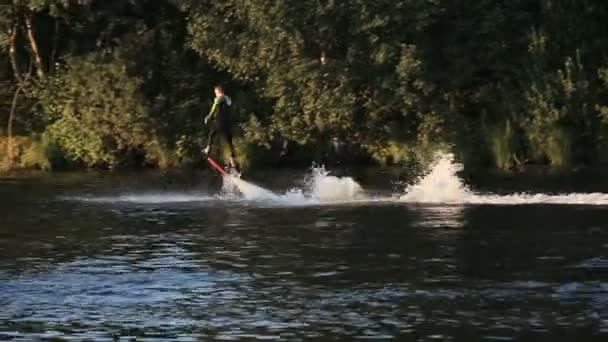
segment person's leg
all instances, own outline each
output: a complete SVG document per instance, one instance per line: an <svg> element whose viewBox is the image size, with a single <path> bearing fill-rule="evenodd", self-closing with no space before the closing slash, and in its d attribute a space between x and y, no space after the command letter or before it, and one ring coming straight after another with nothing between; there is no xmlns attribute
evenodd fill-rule
<svg viewBox="0 0 608 342"><path fill-rule="evenodd" d="M209 154L213 141L214 137L215 137L216 131L215 127L212 127L209 133L207 146L205 147L203 151L205 154Z"/></svg>
<svg viewBox="0 0 608 342"><path fill-rule="evenodd" d="M230 167L240 172L240 168L237 161L236 160L236 152L232 139L232 133L230 128L227 128L223 130L223 134L225 141L229 148L230 152L229 163L230 161Z"/></svg>

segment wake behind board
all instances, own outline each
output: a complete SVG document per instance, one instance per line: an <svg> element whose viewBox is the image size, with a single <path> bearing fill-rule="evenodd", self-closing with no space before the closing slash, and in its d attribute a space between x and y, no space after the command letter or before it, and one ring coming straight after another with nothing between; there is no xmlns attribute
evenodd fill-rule
<svg viewBox="0 0 608 342"><path fill-rule="evenodd" d="M276 200L278 197L271 191L260 187L254 184L245 181L240 178L240 172L233 169L227 171L222 168L218 163L214 161L211 157L207 156L207 160L213 168L214 168L223 176L225 181L224 185L229 184L237 188L234 188L243 195L247 199L265 199Z"/></svg>

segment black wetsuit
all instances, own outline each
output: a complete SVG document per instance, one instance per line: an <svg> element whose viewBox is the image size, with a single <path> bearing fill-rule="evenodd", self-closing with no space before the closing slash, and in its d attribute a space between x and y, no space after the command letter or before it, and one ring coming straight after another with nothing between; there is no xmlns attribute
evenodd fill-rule
<svg viewBox="0 0 608 342"><path fill-rule="evenodd" d="M224 95L215 98L213 105L207 118L213 121L210 126L210 131L208 139L208 147L210 148L213 142L215 135L219 133L219 134L229 146L231 155L234 159L236 156L235 150L232 141L232 132L231 111L230 109L232 102L229 96Z"/></svg>

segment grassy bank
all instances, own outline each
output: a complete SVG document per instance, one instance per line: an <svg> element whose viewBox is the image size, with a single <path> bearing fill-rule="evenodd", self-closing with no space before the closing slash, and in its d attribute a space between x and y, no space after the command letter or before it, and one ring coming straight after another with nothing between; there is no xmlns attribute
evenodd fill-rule
<svg viewBox="0 0 608 342"><path fill-rule="evenodd" d="M0 170L5 171L11 170L30 169L52 170L52 164L51 160L52 154L50 147L30 137L20 136L12 137L12 141L5 137L0 137ZM9 150L9 144L12 145L12 154Z"/></svg>

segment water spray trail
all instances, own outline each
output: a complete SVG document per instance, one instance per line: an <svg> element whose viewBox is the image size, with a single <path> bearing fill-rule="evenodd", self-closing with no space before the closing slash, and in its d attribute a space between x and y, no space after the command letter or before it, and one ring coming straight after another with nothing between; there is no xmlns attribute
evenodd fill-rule
<svg viewBox="0 0 608 342"><path fill-rule="evenodd" d="M144 204L233 200L242 200L263 205L279 206L326 205L351 203L392 202L447 205L478 204L501 205L544 204L601 205L608 205L608 193L573 193L560 195L517 193L509 195L485 194L477 193L464 184L457 174L463 167L455 162L452 155L444 154L439 156L429 173L415 184L407 187L404 193L393 196L380 198L368 196L359 184L353 178L332 176L324 168L315 168L309 176L305 178L304 186L281 193L274 192L232 175L223 175L223 193L219 195L210 195L196 192L176 193L159 192L138 194L122 194L114 196L82 196L60 197L65 200L107 203L144 203Z"/></svg>
<svg viewBox="0 0 608 342"><path fill-rule="evenodd" d="M157 192L153 193L127 194L97 196L91 195L69 196L60 196L59 199L69 201L74 201L94 203L101 203L118 204L122 203L141 204L157 204L180 203L188 203L210 201L216 199L215 197L201 193L188 193Z"/></svg>
<svg viewBox="0 0 608 342"><path fill-rule="evenodd" d="M255 201L255 200L270 201L278 204L291 205L304 205L334 203L342 203L360 200L364 200L365 196L360 185L350 177L337 177L329 175L329 172L322 168L315 168L310 176L305 180L305 185L304 189L296 188L290 190L283 194L278 194L232 175L224 175L223 191L227 196L234 197L241 195L244 199Z"/></svg>
<svg viewBox="0 0 608 342"><path fill-rule="evenodd" d="M228 195L236 196L238 191L245 199L252 200L276 200L280 197L271 191L263 188L254 184L243 180L237 176L228 174L224 174L223 179L223 192Z"/></svg>
<svg viewBox="0 0 608 342"><path fill-rule="evenodd" d="M340 177L332 176L323 168L313 168L312 178L307 181L308 187L310 191L310 196L320 201L349 201L359 199L365 199L365 195L361 186L351 177Z"/></svg>
<svg viewBox="0 0 608 342"><path fill-rule="evenodd" d="M539 193L535 194L513 194L509 195L483 194L476 193L466 186L456 174L462 169L462 165L455 163L452 154L440 154L433 166L431 172L414 185L407 187L405 194L400 197L400 201L408 203L465 204L515 205L530 204L567 204L590 205L608 205L608 194L602 193L574 193L558 195L552 195Z"/></svg>

